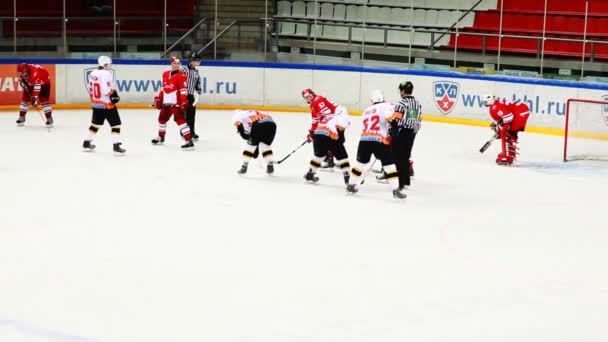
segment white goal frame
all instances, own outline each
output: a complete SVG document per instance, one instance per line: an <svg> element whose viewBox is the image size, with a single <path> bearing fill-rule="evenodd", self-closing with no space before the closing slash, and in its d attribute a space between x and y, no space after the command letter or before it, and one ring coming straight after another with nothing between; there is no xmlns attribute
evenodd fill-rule
<svg viewBox="0 0 608 342"><path fill-rule="evenodd" d="M565 121L564 136L563 157L563 161L566 162L570 160L579 160L583 159L602 160L608 160L606 156L602 157L597 157L589 156L580 158L568 159L567 155L568 151L569 128L571 103L585 103L598 104L604 106L608 106L608 101L595 100L572 98L567 100Z"/></svg>

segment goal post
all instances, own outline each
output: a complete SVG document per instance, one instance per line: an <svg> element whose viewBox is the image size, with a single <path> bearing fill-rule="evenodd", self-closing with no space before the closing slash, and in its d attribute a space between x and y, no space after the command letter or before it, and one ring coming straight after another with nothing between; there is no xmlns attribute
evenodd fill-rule
<svg viewBox="0 0 608 342"><path fill-rule="evenodd" d="M601 160L608 161L608 96L606 96L604 101L600 100L581 99L573 98L567 100L564 133L563 161L584 160Z"/></svg>

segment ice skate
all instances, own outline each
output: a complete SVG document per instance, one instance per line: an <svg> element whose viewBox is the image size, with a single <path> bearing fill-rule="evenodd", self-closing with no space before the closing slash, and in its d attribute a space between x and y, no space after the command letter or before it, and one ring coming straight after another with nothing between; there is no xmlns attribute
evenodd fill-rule
<svg viewBox="0 0 608 342"><path fill-rule="evenodd" d="M194 144L192 140L190 140L185 143L185 144L181 146L182 149L187 150L192 149L194 148Z"/></svg>
<svg viewBox="0 0 608 342"><path fill-rule="evenodd" d="M83 147L84 151L89 152L94 150L96 146L93 143L92 145L92 141L88 140L85 140L83 143Z"/></svg>
<svg viewBox="0 0 608 342"><path fill-rule="evenodd" d="M312 170L310 170L305 174L304 179L307 181L315 183L318 182L319 179Z"/></svg>
<svg viewBox="0 0 608 342"><path fill-rule="evenodd" d="M121 143L114 143L113 146L113 151L118 154L123 154L127 151L125 149L121 147Z"/></svg>
<svg viewBox="0 0 608 342"><path fill-rule="evenodd" d="M397 189L395 190L393 190L393 198L404 199L408 196L404 193L400 191L402 190Z"/></svg>
<svg viewBox="0 0 608 342"><path fill-rule="evenodd" d="M151 141L152 144L156 145L163 144L165 140L165 137L163 136L160 136L153 138Z"/></svg>
<svg viewBox="0 0 608 342"><path fill-rule="evenodd" d="M348 193L349 193L353 194L358 192L358 190L354 184L349 184L346 189Z"/></svg>
<svg viewBox="0 0 608 342"><path fill-rule="evenodd" d="M244 163L241 167L237 172L239 174L244 174L246 173L248 168L248 164Z"/></svg>

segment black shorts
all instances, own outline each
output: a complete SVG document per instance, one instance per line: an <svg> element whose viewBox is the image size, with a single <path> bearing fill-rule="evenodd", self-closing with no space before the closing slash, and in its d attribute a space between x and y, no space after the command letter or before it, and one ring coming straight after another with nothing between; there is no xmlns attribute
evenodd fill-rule
<svg viewBox="0 0 608 342"><path fill-rule="evenodd" d="M270 146L273 142L276 134L276 124L271 121L267 121L263 122L254 122L251 129L250 138L250 145L257 146L261 143L263 143Z"/></svg>
<svg viewBox="0 0 608 342"><path fill-rule="evenodd" d="M338 161L339 160L347 159L348 155L343 143L338 140L334 140L329 137L325 135L315 134L313 137L313 143L314 155L319 158L324 158L330 150Z"/></svg>
<svg viewBox="0 0 608 342"><path fill-rule="evenodd" d="M107 109L93 108L92 123L99 126L103 125L106 119L111 127L121 125L121 120L117 109L115 108L111 109Z"/></svg>
<svg viewBox="0 0 608 342"><path fill-rule="evenodd" d="M357 161L363 164L369 163L372 155L374 155L376 159L380 160L383 167L394 163L393 157L389 145L387 145L377 141L360 141L358 146L357 157Z"/></svg>

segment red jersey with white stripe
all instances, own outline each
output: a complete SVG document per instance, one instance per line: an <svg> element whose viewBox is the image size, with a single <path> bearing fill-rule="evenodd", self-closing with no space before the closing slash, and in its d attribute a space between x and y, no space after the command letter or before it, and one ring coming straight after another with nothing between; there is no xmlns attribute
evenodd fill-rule
<svg viewBox="0 0 608 342"><path fill-rule="evenodd" d="M524 129L526 125L530 112L529 108L527 104L519 101L515 102L510 102L504 99L500 99L495 101L489 108L489 112L492 118L496 122L501 122L508 129L514 131L519 131Z"/></svg>
<svg viewBox="0 0 608 342"><path fill-rule="evenodd" d="M363 129L360 141L376 141L385 144L390 144L390 138L388 134L390 123L394 119L395 112L394 107L392 104L385 102L377 103L365 109L362 116Z"/></svg>
<svg viewBox="0 0 608 342"><path fill-rule="evenodd" d="M27 79L22 79L25 85L32 88L31 92L31 96L38 96L40 92L43 85L50 85L50 79L48 71L39 65L32 64L28 64L29 74Z"/></svg>
<svg viewBox="0 0 608 342"><path fill-rule="evenodd" d="M326 98L322 96L316 95L311 102L310 105L312 119L312 123L311 130L315 130L320 121L322 117L329 115L335 114L338 106L335 102L331 101Z"/></svg>
<svg viewBox="0 0 608 342"><path fill-rule="evenodd" d="M179 70L168 70L163 73L162 80L162 100L164 105L179 105L183 103L187 103L187 76Z"/></svg>

